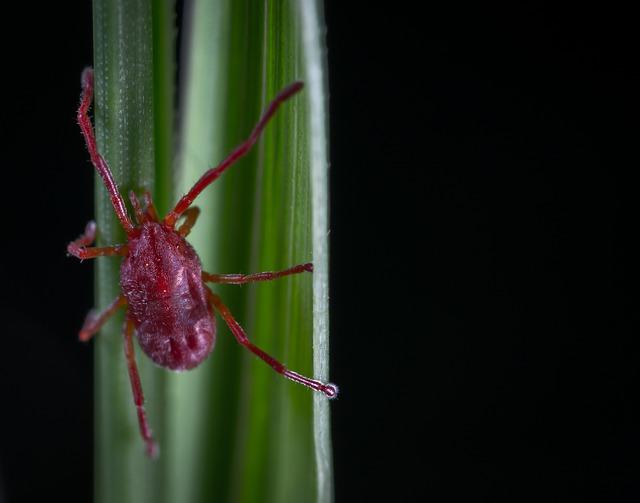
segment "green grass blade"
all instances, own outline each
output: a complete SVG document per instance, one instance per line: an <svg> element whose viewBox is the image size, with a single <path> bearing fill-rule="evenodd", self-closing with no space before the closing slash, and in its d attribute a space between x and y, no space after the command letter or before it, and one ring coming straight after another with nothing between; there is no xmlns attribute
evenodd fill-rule
<svg viewBox="0 0 640 503"><path fill-rule="evenodd" d="M173 191L174 178L173 173L175 133L175 105L174 100L176 69L176 60L175 47L177 31L175 24L176 20L174 0L152 0L153 62L154 141L155 159L155 179L154 202L159 213L163 215L169 211L176 195Z"/></svg>
<svg viewBox="0 0 640 503"><path fill-rule="evenodd" d="M253 152L197 200L204 213L190 238L208 271L239 272L275 269L313 260L316 273L248 287L216 288L256 343L301 373L327 378L327 220L326 93L320 8L316 2L244 2L196 0L193 5L190 37L185 40L187 66L178 192L185 192L207 167L219 161L250 132L265 105L285 85L298 78L308 82L305 91L285 105ZM330 501L332 497L328 404L325 399L274 374L272 370L240 348L220 320L217 350L201 368L178 376L153 367L143 355L138 357L150 422L161 445L161 461L151 462L144 457L123 356L120 318L111 322L96 340L96 501L110 501L201 501ZM99 146L110 164L122 191L150 189L163 214L176 198L171 192L173 42L171 3L158 0L109 2L94 0L96 92L95 116ZM100 244L124 241L101 183L97 185L97 211ZM119 293L117 260L98 260L97 306L104 306Z"/></svg>
<svg viewBox="0 0 640 503"><path fill-rule="evenodd" d="M303 1L298 4L302 37L302 43L305 56L305 79L307 84L308 108L307 128L309 141L308 154L312 196L312 244L314 261L313 298L313 370L316 377L325 381L329 379L329 251L328 247L329 221L328 171L329 165L328 126L328 82L324 26L323 7L321 2ZM329 402L316 394L314 398L314 442L316 461L316 483L318 503L330 503L333 499L333 477Z"/></svg>
<svg viewBox="0 0 640 503"><path fill-rule="evenodd" d="M172 137L171 125L165 126L171 119L171 63L174 59L170 43L165 39L173 36L173 32L158 28L154 21L159 16L168 19L173 7L171 2L153 2L146 0L94 0L94 47L95 89L94 112L99 149L110 165L124 198L129 190L151 190L160 206L164 207L172 198L168 191L169 167L172 155L170 140L161 148L155 147ZM152 463L146 458L140 437L124 358L121 331L123 317L121 312L95 338L95 370L96 386L95 499L99 502L130 502L161 501L163 496L162 482L165 468L163 461ZM138 362L147 403L147 410L152 427L159 438L164 436L165 372L156 368L138 350ZM96 181L96 215L99 245L123 242L124 238L101 180ZM101 309L119 294L119 260L111 258L97 260L96 304ZM156 187L155 179L161 180L161 187Z"/></svg>
<svg viewBox="0 0 640 503"><path fill-rule="evenodd" d="M216 272L245 272L280 269L313 259L316 273L245 287L215 287L253 341L292 368L305 374L326 378L327 364L327 218L326 93L320 6L314 2L243 2L195 0L189 38L186 42L187 66L181 142L181 191L186 191L208 166L217 163L248 135L265 105L285 85L297 79L308 80L303 93L284 105L255 150L205 192L196 202L204 211L190 239L201 256L205 270ZM202 367L188 374L170 378L169 389L175 407L168 413L170 494L174 501L240 501L247 502L330 501L332 497L328 407L327 400L274 374L272 370L238 346L220 320L216 351Z"/></svg>

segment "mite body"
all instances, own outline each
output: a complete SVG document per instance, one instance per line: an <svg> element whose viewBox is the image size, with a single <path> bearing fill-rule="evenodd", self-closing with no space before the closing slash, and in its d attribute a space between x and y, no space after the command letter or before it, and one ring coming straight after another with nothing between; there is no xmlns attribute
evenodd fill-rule
<svg viewBox="0 0 640 503"><path fill-rule="evenodd" d="M121 264L121 286L123 295L128 305L128 315L134 324L140 347L158 365L176 371L189 370L200 364L213 349L216 334L214 316L203 281L200 261L195 251L178 233L157 222L145 222L140 229L140 235L129 239L129 252Z"/></svg>
<svg viewBox="0 0 640 503"><path fill-rule="evenodd" d="M302 264L280 271L249 274L215 274L204 272L197 254L185 239L199 216L199 209L191 205L198 195L236 161L249 151L278 107L303 87L299 81L283 89L270 104L247 140L240 145L219 165L206 171L191 189L163 219L159 219L149 193L144 194L144 208L133 191L129 195L136 222L132 221L107 163L98 150L93 129L88 113L93 94L93 72L90 68L83 71L81 101L77 116L93 164L104 183L117 217L127 236L127 243L104 247L90 247L96 237L96 224L90 221L84 233L66 247L69 253L81 259L95 258L101 256L123 256L120 274L121 294L103 311L89 313L79 335L81 340L88 341L119 308L127 307L124 329L124 350L141 433L149 456L156 457L158 450L146 418L143 394L133 348L133 333L137 335L140 347L158 365L173 371L189 370L199 365L213 350L216 336L215 311L219 313L238 342L285 377L334 399L339 389L334 385L306 377L288 369L280 362L249 341L248 337L219 296L212 292L205 283L239 284L270 280L314 270L311 263ZM175 226L182 219L181 226Z"/></svg>

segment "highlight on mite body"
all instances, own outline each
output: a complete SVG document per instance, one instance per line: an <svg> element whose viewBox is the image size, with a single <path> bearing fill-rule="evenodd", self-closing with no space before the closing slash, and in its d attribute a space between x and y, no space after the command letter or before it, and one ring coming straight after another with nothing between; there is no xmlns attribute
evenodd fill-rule
<svg viewBox="0 0 640 503"><path fill-rule="evenodd" d="M269 105L247 139L218 165L206 171L163 219L159 218L149 192L143 194L143 205L132 191L129 196L136 223L132 221L107 163L98 150L93 127L88 112L92 101L94 78L92 68L86 68L82 75L82 92L77 118L93 164L103 181L117 217L127 236L127 243L103 247L92 247L97 231L95 222L88 223L83 234L67 246L68 253L80 259L113 256L123 256L120 272L121 294L101 312L90 311L78 335L82 341L88 341L117 310L126 308L124 330L124 350L140 429L149 457L157 457L158 450L145 414L143 393L134 353L133 340L134 332L142 350L158 365L173 371L189 370L201 364L213 350L216 336L215 311L219 313L238 342L286 378L322 393L329 398L337 397L337 385L309 378L288 369L284 365L251 342L220 297L211 291L206 283L242 285L251 282L274 280L285 276L314 271L311 263L302 264L280 271L249 274L214 274L203 271L197 253L185 239L196 222L200 210L192 204L200 193L250 150L280 105L302 89L303 83L296 82L284 88Z"/></svg>

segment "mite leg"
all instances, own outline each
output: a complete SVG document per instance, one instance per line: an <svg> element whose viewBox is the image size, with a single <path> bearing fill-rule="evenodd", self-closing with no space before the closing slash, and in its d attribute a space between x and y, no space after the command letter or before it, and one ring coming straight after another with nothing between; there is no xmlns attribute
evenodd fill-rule
<svg viewBox="0 0 640 503"><path fill-rule="evenodd" d="M96 225L94 221L90 221L87 225L83 234L73 242L69 243L67 250L68 253L82 260L94 258L101 256L126 255L128 251L127 245L117 245L106 247L92 247L88 248L86 247L95 241L96 229Z"/></svg>
<svg viewBox="0 0 640 503"><path fill-rule="evenodd" d="M210 169L203 174L186 195L182 197L174 208L165 217L164 222L172 228L176 221L180 216L192 203L199 194L210 184L214 181L228 168L247 153L256 142L266 125L275 113L281 104L301 90L303 86L303 82L294 82L282 90L269 105L248 138L242 143L225 159L217 166Z"/></svg>
<svg viewBox="0 0 640 503"><path fill-rule="evenodd" d="M124 296L120 295L108 306L104 310L100 312L93 310L89 312L79 333L79 339L82 341L88 341L93 335L97 333L108 319L121 307L125 306L127 303Z"/></svg>
<svg viewBox="0 0 640 503"><path fill-rule="evenodd" d="M147 189L143 195L145 203L147 215L149 219L156 222L159 221L158 213L157 212L150 193Z"/></svg>
<svg viewBox="0 0 640 503"><path fill-rule="evenodd" d="M119 191L107 162L98 151L97 145L91 121L89 117L88 113L93 97L93 91L94 77L92 68L86 68L82 74L82 85L81 102L77 112L77 120L79 124L87 146L90 155L91 161L98 173L101 177L108 192L115 212L126 233L129 234L134 230L134 226L129 218L123 198Z"/></svg>
<svg viewBox="0 0 640 503"><path fill-rule="evenodd" d="M267 272L263 272L245 275L241 274L213 274L205 272L202 273L202 277L205 282L212 282L222 284L229 284L238 285L260 281L267 281L290 275L306 272L313 272L313 266L310 262L305 264L301 264L282 271Z"/></svg>
<svg viewBox="0 0 640 503"><path fill-rule="evenodd" d="M273 368L276 372L293 381L320 392L329 398L334 398L338 395L338 390L337 386L331 383L326 383L303 376L293 371L289 370L281 363L269 355L261 349L249 341L243 329L233 317L226 305L222 302L219 296L208 290L209 299L211 303L218 311L228 326L239 343L255 354Z"/></svg>
<svg viewBox="0 0 640 503"><path fill-rule="evenodd" d="M132 206L134 210L134 214L137 221L139 225L143 224L146 220L146 216L143 211L139 201L134 191L132 189L129 193L129 198Z"/></svg>
<svg viewBox="0 0 640 503"><path fill-rule="evenodd" d="M192 228L195 224L198 218L200 213L200 208L194 206L187 209L183 214L185 219L181 226L179 227L177 231L182 237L186 237L190 232Z"/></svg>
<svg viewBox="0 0 640 503"><path fill-rule="evenodd" d="M124 347L130 381L139 424L140 432L145 442L147 455L153 459L158 457L158 447L156 443L153 439L151 431L148 424L144 407L144 398L139 375L135 358L132 336L134 329L133 322L128 318L125 323L124 332Z"/></svg>

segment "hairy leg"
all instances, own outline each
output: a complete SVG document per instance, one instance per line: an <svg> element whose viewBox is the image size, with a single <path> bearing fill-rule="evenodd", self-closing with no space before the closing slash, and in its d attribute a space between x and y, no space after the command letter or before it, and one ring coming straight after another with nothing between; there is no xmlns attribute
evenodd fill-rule
<svg viewBox="0 0 640 503"><path fill-rule="evenodd" d="M202 273L202 277L205 282L210 282L222 284L229 284L238 285L260 281L267 281L290 275L306 272L313 272L313 266L310 262L305 264L301 264L282 271L263 272L245 275L241 274L215 274L204 272Z"/></svg>
<svg viewBox="0 0 640 503"><path fill-rule="evenodd" d="M87 225L83 234L67 246L67 252L72 255L82 260L94 258L101 256L109 256L118 255L123 256L127 254L128 250L127 245L117 245L106 247L86 247L95 241L96 231L96 225L94 221L90 221Z"/></svg>
<svg viewBox="0 0 640 503"><path fill-rule="evenodd" d="M81 102L77 112L77 120L79 124L87 146L90 155L91 161L104 183L105 187L109 194L115 212L126 233L129 234L133 231L134 227L128 215L124 201L119 191L107 162L98 151L97 144L92 124L88 114L93 96L94 76L92 68L87 68L83 71L81 79L82 85Z"/></svg>
<svg viewBox="0 0 640 503"><path fill-rule="evenodd" d="M154 204L150 192L146 189L143 196L145 203L147 216L150 220L155 221L160 221Z"/></svg>
<svg viewBox="0 0 640 503"><path fill-rule="evenodd" d="M217 166L212 168L205 172L189 191L186 195L183 196L172 210L165 217L164 222L172 228L180 216L193 202L201 192L239 159L248 153L256 142L268 122L273 116L281 104L301 90L303 86L303 82L294 82L285 88L273 99L247 139L242 143L225 159Z"/></svg>
<svg viewBox="0 0 640 503"><path fill-rule="evenodd" d="M192 228L195 224L198 218L200 213L200 209L196 206L192 206L186 210L183 214L185 220L184 221L177 231L182 237L186 237L190 232Z"/></svg>
<svg viewBox="0 0 640 503"><path fill-rule="evenodd" d="M141 384L136 362L132 337L134 330L133 322L128 318L125 323L123 334L124 336L124 349L127 362L129 376L141 434L146 445L146 453L151 458L156 458L158 455L158 446L154 440L148 424L144 407L144 398Z"/></svg>
<svg viewBox="0 0 640 503"><path fill-rule="evenodd" d="M132 206L134 210L134 214L138 224L141 225L147 220L139 201L134 191L132 189L129 193L129 198Z"/></svg>
<svg viewBox="0 0 640 503"><path fill-rule="evenodd" d="M234 318L227 307L222 301L219 296L213 293L209 289L208 293L211 304L220 314L228 326L239 343L264 361L273 368L276 372L293 381L320 392L329 398L334 398L338 395L338 390L337 386L331 383L324 383L320 381L303 376L293 371L287 369L284 365L250 342L243 329Z"/></svg>
<svg viewBox="0 0 640 503"><path fill-rule="evenodd" d="M93 310L89 312L79 333L79 339L82 341L88 341L97 333L110 317L114 315L120 307L126 306L127 302L123 295L120 295L108 306L104 310L100 312Z"/></svg>

